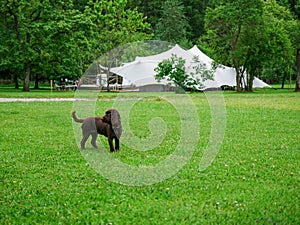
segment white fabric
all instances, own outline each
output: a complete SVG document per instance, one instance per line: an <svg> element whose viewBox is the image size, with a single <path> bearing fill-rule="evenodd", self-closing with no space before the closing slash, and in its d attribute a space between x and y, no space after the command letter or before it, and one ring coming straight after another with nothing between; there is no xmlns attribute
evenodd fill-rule
<svg viewBox="0 0 300 225"><path fill-rule="evenodd" d="M172 55L176 55L177 57L181 57L185 59L187 65L193 62L194 54L183 49L179 45L175 45L174 47L165 52L155 55L144 57L136 57L135 61L125 64L124 66L112 68L110 71L121 76L125 77L128 82L138 87L151 84L168 84L167 80L162 80L159 82L155 80L155 75L158 73L153 70L158 66L158 64L165 59L168 59L172 57Z"/></svg>
<svg viewBox="0 0 300 225"><path fill-rule="evenodd" d="M185 59L187 64L193 61L194 54L181 48L180 46L176 44L173 48L170 49L165 52L155 55L144 57L136 57L135 61L146 61L150 60L153 61L160 62L166 59L168 59L172 57L172 55L176 55L177 57L181 57Z"/></svg>
<svg viewBox="0 0 300 225"><path fill-rule="evenodd" d="M155 55L144 57L136 57L135 61L126 64L120 67L115 67L110 70L112 72L123 77L123 85L127 84L134 85L138 87L147 85L158 84L165 84L169 83L165 80L159 82L155 80L155 75L158 73L153 70L159 65L157 64L165 59L169 59L173 54L178 57L182 57L186 62L186 68L194 61L194 57L197 56L201 63L206 65L207 69L211 69L211 65L214 61L206 55L195 45L194 47L187 51L183 49L178 45L175 45L174 47L165 52ZM203 83L206 88L213 88L220 87L224 85L232 86L236 86L236 76L235 69L230 67L222 66L217 68L214 74L214 80L208 80ZM270 86L257 78L255 78L253 83L253 87L270 87Z"/></svg>
<svg viewBox="0 0 300 225"><path fill-rule="evenodd" d="M214 61L211 58L206 55L195 45L194 45L191 49L187 50L195 55L199 56L199 59L207 63L211 64Z"/></svg>
<svg viewBox="0 0 300 225"><path fill-rule="evenodd" d="M129 84L137 86L137 87L152 84L167 84L167 82L165 81L161 81L160 83L155 80L155 76L156 72L153 70L157 67L158 63L157 61L148 60L146 61L134 61L130 63L125 64L124 66L111 68L111 70L110 71L125 78L125 81ZM125 85L124 81L122 85Z"/></svg>
<svg viewBox="0 0 300 225"><path fill-rule="evenodd" d="M236 86L236 72L234 68L225 66L221 66L221 68L217 68L215 73L214 75L214 79L219 86L219 87L225 85L232 86ZM213 60L202 52L196 45L192 47L194 48L189 49L188 51L198 56L200 60L201 60L207 63L212 64ZM253 87L256 88L256 87L260 88L267 87L272 87L261 80L255 77L254 78L253 83ZM208 83L204 85L207 87L210 87L210 82L207 82Z"/></svg>

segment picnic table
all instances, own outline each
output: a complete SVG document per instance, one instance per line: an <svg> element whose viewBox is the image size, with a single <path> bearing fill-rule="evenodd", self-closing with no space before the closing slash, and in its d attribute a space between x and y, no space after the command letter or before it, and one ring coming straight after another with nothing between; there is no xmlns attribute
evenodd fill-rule
<svg viewBox="0 0 300 225"><path fill-rule="evenodd" d="M55 90L62 91L68 91L72 90L75 91L77 89L78 85L78 81L69 80L63 81L58 81L54 80L54 82Z"/></svg>

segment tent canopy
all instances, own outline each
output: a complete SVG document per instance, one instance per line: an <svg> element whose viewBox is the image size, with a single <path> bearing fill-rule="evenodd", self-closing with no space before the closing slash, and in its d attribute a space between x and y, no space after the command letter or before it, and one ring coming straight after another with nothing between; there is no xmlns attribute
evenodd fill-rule
<svg viewBox="0 0 300 225"><path fill-rule="evenodd" d="M149 85L165 85L169 83L165 80L159 82L155 80L155 75L158 74L154 70L158 65L161 61L171 58L173 54L184 59L185 59L187 69L192 62L193 64L195 55L201 63L207 66L207 69L211 69L212 67L213 60L202 52L196 45L192 48L188 50L182 49L179 45L175 45L175 46L168 50L159 54L154 55L145 57L136 57L135 61L128 63L124 64L123 66L111 68L109 71L123 77L125 82L129 83L138 87ZM203 82L205 88L217 88L225 85L232 86L236 86L236 73L234 68L223 66L216 68L213 76L214 80L207 80ZM253 83L253 87L270 87L269 85L259 79L255 77Z"/></svg>
<svg viewBox="0 0 300 225"><path fill-rule="evenodd" d="M236 86L236 72L234 68L225 66L222 65L222 66L216 69L214 76L215 81L218 83L219 87L220 87L224 85L232 86ZM201 60L210 64L210 66L213 62L213 60L202 52L196 45L188 51L189 51L198 56L200 60ZM261 80L255 77L254 78L253 83L253 87L263 88L264 87L272 87L267 84Z"/></svg>
<svg viewBox="0 0 300 225"><path fill-rule="evenodd" d="M157 61L150 60L146 60L142 61L138 60L140 61L135 61L125 64L124 66L111 68L111 72L124 77L130 84L134 84L136 87L141 86L153 84L157 84L159 83L155 80L155 76L156 72L153 70L157 67L158 63ZM159 84L167 84L167 82L163 81Z"/></svg>

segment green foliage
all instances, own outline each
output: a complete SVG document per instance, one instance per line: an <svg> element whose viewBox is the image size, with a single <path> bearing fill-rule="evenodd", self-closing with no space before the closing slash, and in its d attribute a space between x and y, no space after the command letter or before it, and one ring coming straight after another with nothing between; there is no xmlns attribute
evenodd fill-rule
<svg viewBox="0 0 300 225"><path fill-rule="evenodd" d="M193 90L199 90L205 87L203 84L204 81L209 80L213 80L214 69L208 70L205 64L201 63L199 59L195 56L188 66L185 59L176 55L172 54L172 58L164 60L158 64L158 66L154 69L157 73L154 78L159 81L159 82L164 79L174 84L184 90L190 88Z"/></svg>
<svg viewBox="0 0 300 225"><path fill-rule="evenodd" d="M264 2L264 33L260 35L264 35L263 39L263 43L259 45L263 54L264 58L258 64L262 69L262 78L277 79L282 79L285 77L294 75L294 55L291 38L289 30L292 29L294 22L293 16L287 8L279 5L274 0L270 0Z"/></svg>
<svg viewBox="0 0 300 225"><path fill-rule="evenodd" d="M26 70L25 75L19 73L19 76L29 80L31 77L30 71L34 71L38 74L42 74L50 76L75 78L79 76L81 68L79 62L83 54L80 48L87 44L85 36L89 36L82 28L90 26L88 22L81 13L73 8L72 2L58 2L54 3L46 1L42 2L34 0L28 1L10 1L8 5L1 1L1 6L2 13L1 20L5 23L0 32L7 33L12 37L8 40L5 36L1 39L1 45L5 47L1 49L0 56L7 60L3 61L10 70L10 65L16 65L18 71ZM8 54L8 50L13 52L13 54ZM29 90L28 86L23 89Z"/></svg>
<svg viewBox="0 0 300 225"><path fill-rule="evenodd" d="M233 66L237 72L237 82L238 90L242 90L243 83L246 83L245 90L252 91L252 83L254 76L260 76L263 74L281 74L282 77L291 73L292 63L292 46L290 36L287 30L293 20L291 13L285 8L277 4L275 0L262 1L258 0L248 1L246 4L241 1L222 1L220 0L215 8L208 10L206 16L206 23L207 35L202 39L207 42L209 47L218 61L223 64Z"/></svg>
<svg viewBox="0 0 300 225"><path fill-rule="evenodd" d="M107 52L112 49L125 44L128 43L151 38L151 35L146 34L149 28L149 24L144 20L146 19L142 13L140 13L135 9L126 9L127 1L119 1L98 1L95 3L91 3L91 12L93 16L95 37L94 42L94 51L97 52L97 56Z"/></svg>
<svg viewBox="0 0 300 225"><path fill-rule="evenodd" d="M182 1L185 7L185 14L189 23L190 27L189 31L190 31L188 36L190 41L195 44L199 38L200 37L205 33L204 26L204 20L206 8L213 5L213 1L206 0L206 1L185 0Z"/></svg>
<svg viewBox="0 0 300 225"><path fill-rule="evenodd" d="M192 47L191 44L196 42L196 41L204 32L204 22L205 10L207 6L211 6L214 2L210 0L202 1L189 0L173 1L169 1L169 3L163 1L157 0L138 1L134 0L130 0L127 4L129 8L137 8L139 12L143 13L147 18L147 22L149 22L154 33L160 36L160 32L166 32L163 30L161 30L161 27L156 25L162 22L162 17L166 17L167 20L171 21L171 20L175 21L179 19L184 16L188 23L188 27L185 27L187 33L186 40L180 40L177 44L187 48ZM166 4L178 5L173 9L168 8L164 9L163 5ZM167 27L169 26L162 27L162 29L166 28L170 30L173 29L177 30L181 33L182 31L178 29L175 24L175 27L171 28ZM167 11L170 11L173 10L169 16L167 16ZM175 9L175 8L179 6L181 8L180 11ZM162 40L167 40L166 38ZM174 26L174 24L171 25Z"/></svg>
<svg viewBox="0 0 300 225"><path fill-rule="evenodd" d="M215 8L208 8L205 19L205 24L207 33L204 39L215 53L217 61L222 64L234 67L236 71L237 90L241 92L244 82L245 84L244 77L246 67L246 63L250 55L253 56L253 52L256 48L257 38L259 38L258 31L261 27L262 3L260 0L242 1L225 1L219 0ZM248 80L247 81L253 80L253 77ZM252 87L250 81L250 91Z"/></svg>
<svg viewBox="0 0 300 225"><path fill-rule="evenodd" d="M183 58L172 55L171 59L165 60L164 60L157 65L159 66L155 68L155 71L159 73L155 75L155 79L159 81L160 82L161 80L166 78L169 81L174 82L176 86L180 87L185 90L186 89L186 85L185 84L188 78L188 75L186 74L185 67L185 61Z"/></svg>
<svg viewBox="0 0 300 225"><path fill-rule="evenodd" d="M282 79L287 76L297 77L300 84L300 33L300 0L252 0L248 1L240 0L209 0L205 1L185 0L167 1L149 0L145 1L131 0L106 1L102 0L88 1L79 0L55 1L23 0L0 0L0 78L22 78L28 87L29 80L40 77L47 79L57 79L64 78L75 79L81 76L91 63L97 58L110 50L127 43L154 38L179 44L186 48L190 48L197 41L201 49L218 62L227 66L235 67L238 74L238 81L247 80L250 84L255 75L267 79L275 78Z"/></svg>
<svg viewBox="0 0 300 225"><path fill-rule="evenodd" d="M22 1L9 1L1 0L1 18L0 23L1 27L0 34L1 39L0 54L1 59L0 66L0 71L7 70L17 73L18 76L26 80L27 85L26 90L28 90L29 79L33 77L32 72L43 75L50 79L55 79L66 78L73 79L80 77L90 63L100 55L112 48L125 43L148 38L149 36L143 33L149 28L142 14L133 9L126 9L126 1L107 1L73 2L72 0L66 1L51 1L41 2L37 0ZM27 72L23 76L23 71Z"/></svg>
<svg viewBox="0 0 300 225"><path fill-rule="evenodd" d="M181 2L182 1L176 0L168 0L162 3L162 15L155 27L155 37L160 40L165 41L167 41L173 43L179 43L187 39L188 37L188 32L190 28L188 21L184 13L184 7Z"/></svg>
<svg viewBox="0 0 300 225"><path fill-rule="evenodd" d="M210 108L204 94L192 94L191 96L199 114L201 129L199 141L197 148L188 164L178 172L175 176L154 185L141 187L125 186L111 182L94 171L84 159L75 141L70 114L72 102L1 103L0 112L0 173L0 224L110 224L257 224L297 224L299 211L299 160L298 141L299 127L294 125L300 123L299 110L299 94L266 90L260 92L248 94L225 93L227 115L226 134L220 150L212 165L203 172L198 171L199 163L209 139L211 120ZM149 131L147 124L154 117L161 116L168 126L168 134L159 147L149 151L135 151L122 144L120 151L110 156L125 163L141 166L155 164L171 155L180 135L180 123L173 107L166 101L159 101L155 93L151 98L143 93L128 93L127 99L122 99L125 103L137 98L141 100L133 107L130 119L131 127L136 135L143 135ZM97 114L102 115L105 109L113 105L114 99L106 93L100 93L106 101L97 101ZM105 152L106 139L100 137L97 143L104 145L99 151ZM96 151L89 147L83 154ZM235 124L241 124L245 129L237 129ZM21 94L36 95L33 93L17 93L11 94Z"/></svg>

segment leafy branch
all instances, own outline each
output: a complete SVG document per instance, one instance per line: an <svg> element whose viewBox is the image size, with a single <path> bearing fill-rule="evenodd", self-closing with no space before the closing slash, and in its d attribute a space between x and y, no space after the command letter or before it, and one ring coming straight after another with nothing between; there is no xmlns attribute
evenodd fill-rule
<svg viewBox="0 0 300 225"><path fill-rule="evenodd" d="M166 59L159 63L157 67L153 70L158 73L155 75L155 79L159 82L163 80L167 81L171 84L175 84L176 87L180 87L184 90L190 89L195 90L200 90L206 87L203 83L208 80L213 80L213 76L216 68L214 65L211 69L208 69L206 64L201 62L198 56L194 56L188 67L185 59L174 54L173 53L170 59Z"/></svg>

